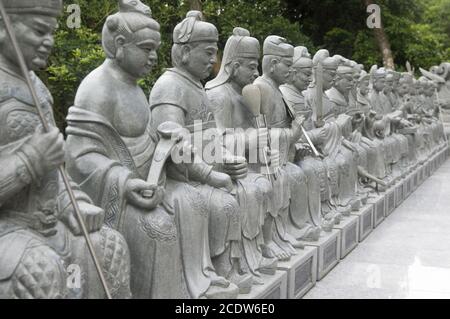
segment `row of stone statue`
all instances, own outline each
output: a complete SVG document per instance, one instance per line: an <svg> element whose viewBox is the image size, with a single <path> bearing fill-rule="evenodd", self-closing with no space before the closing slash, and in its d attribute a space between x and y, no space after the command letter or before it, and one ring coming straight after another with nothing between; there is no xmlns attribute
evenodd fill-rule
<svg viewBox="0 0 450 319"><path fill-rule="evenodd" d="M82 81L67 117L66 142L55 127L50 92L33 72L31 77L47 120L53 128L44 132L29 89L19 66L13 46L0 22L0 298L104 298L105 294L74 213L70 198L57 169L64 162L109 290L114 298L236 298L239 293L248 295L254 285L264 285L263 275L274 275L279 261L289 260L309 241L316 241L350 212L359 210L371 196L392 185L446 144L436 96L436 85L430 80L375 67L368 74L360 64L320 49L312 58L305 47L294 47L278 36L267 36L262 47L262 77L258 71L261 54L260 43L243 28L235 28L224 49L221 68L217 76L204 86L202 82L210 77L218 50L218 32L215 26L203 21L201 12L191 11L173 30L172 68L165 71L152 88L149 101L137 82L150 72L157 62L157 52L161 40L158 23L152 18L150 9L138 1L120 1L120 11L106 18L101 41L107 59ZM61 0L3 0L28 67L35 71L46 66L62 4ZM205 131L213 129L223 142L217 151L225 160L219 163L207 161L193 144L196 134L206 141ZM72 270L74 265L82 271L79 285L74 284ZM191 161L174 161L174 154L185 154ZM243 142L244 152L237 154L231 147ZM255 162L248 157L256 144L258 156Z"/></svg>

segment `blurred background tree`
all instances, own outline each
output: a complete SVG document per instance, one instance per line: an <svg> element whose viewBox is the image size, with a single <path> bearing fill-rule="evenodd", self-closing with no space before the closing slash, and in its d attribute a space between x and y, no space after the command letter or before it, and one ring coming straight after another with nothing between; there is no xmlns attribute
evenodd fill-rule
<svg viewBox="0 0 450 319"><path fill-rule="evenodd" d="M306 0L298 1L276 0L141 0L151 7L154 17L161 25L162 45L159 51L159 66L145 79L139 82L147 94L153 84L166 68L171 66L170 50L172 43L172 31L176 24L184 18L187 11L193 9L202 9L206 20L216 25L220 35L219 48L223 48L234 27L239 26L246 28L262 42L267 35L276 34L284 37L293 44L306 46L312 55L320 48L327 48L332 55L339 54L364 64L368 70L372 64L383 65L383 59L373 31L367 27L366 0ZM73 0L65 2L66 6L73 3L81 7L81 28L71 29L66 25L70 12L65 12L60 19L60 27L56 34L56 42L48 70L39 74L49 87L55 99L55 113L59 127L63 128L68 107L72 105L77 88L83 78L90 72L102 63L105 57L101 47L101 31L106 17L117 11L117 0ZM382 23L391 48L396 68L404 71L405 62L409 60L416 69L420 66L426 69L445 60L450 60L450 0L374 0L381 8Z"/></svg>

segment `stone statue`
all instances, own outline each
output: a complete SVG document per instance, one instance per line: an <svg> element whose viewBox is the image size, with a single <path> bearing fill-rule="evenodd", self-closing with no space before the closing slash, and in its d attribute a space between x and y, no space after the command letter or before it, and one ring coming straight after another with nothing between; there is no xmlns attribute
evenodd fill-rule
<svg viewBox="0 0 450 319"><path fill-rule="evenodd" d="M161 148L164 128L177 127L175 123L165 123L161 126L153 126L152 116L145 94L136 82L147 75L157 63L157 50L160 44L159 24L149 16L136 12L120 12L108 17L103 29L102 42L107 58L104 63L85 78L78 90L74 106L70 108L68 119L68 145L72 160L69 168L99 205L105 208L107 216L106 222L123 233L130 247L132 272L131 287L135 298L235 298L238 292L237 287L224 278L217 275L210 257L208 238L208 217L210 207L205 197L192 183L215 182L221 177L211 171L211 167L202 162L178 163L169 158L158 180L151 183L146 179L164 157L164 153L175 154ZM216 201L224 206L224 213L234 217L236 208L232 201L226 201ZM175 145L180 152L191 153L193 148L185 141ZM178 134L182 139L182 132L174 130L169 136Z"/></svg>
<svg viewBox="0 0 450 319"><path fill-rule="evenodd" d="M252 163L251 152L263 152L255 139L259 137L262 141L268 134L267 129L262 128L258 129L257 120L243 95L244 87L251 84L259 75L258 69L260 54L260 45L257 39L251 37L247 29L235 28L232 35L225 45L221 68L217 76L206 84L207 95L210 101L210 109L214 116L218 130L225 133L228 138L233 138L233 146L244 140L249 168L249 172L246 178L237 181L238 199L243 214L242 229L242 236L243 250L247 267L258 280L261 271L267 273L276 263L276 258L266 258L266 244L272 241L271 233L264 230L264 221L276 206L272 201L274 197L273 193L276 184L272 185L270 177L263 173L263 159ZM267 158L271 155L266 154Z"/></svg>
<svg viewBox="0 0 450 319"><path fill-rule="evenodd" d="M331 89L335 78L338 65L336 59L330 57L327 50L321 49L313 56L313 69L314 79L306 91L304 91L306 108L312 110L312 121L313 127L308 132L309 136L314 144L320 151L323 157L323 163L326 170L325 174L321 173L321 207L322 215L329 224L338 224L343 214L350 214L350 207L342 207L337 204L337 198L339 190L339 170L336 163L332 159L331 155L334 156L340 147L341 133L341 129L336 120L332 102L325 93L327 90Z"/></svg>
<svg viewBox="0 0 450 319"><path fill-rule="evenodd" d="M47 120L52 129L47 133L43 133L39 117L28 86L20 70L12 43L6 33L4 23L0 20L0 118L2 122L0 133L0 240L0 298L104 298L105 294L74 213L73 208L57 168L64 163L64 141L54 122L51 93L33 71L30 75ZM11 19L19 45L28 68L35 71L46 68L48 57L53 46L53 33L57 25L57 19L63 7L60 0L43 0L38 3L24 0L3 0L3 4ZM127 246L122 236L114 230L103 226L104 210L93 205L91 199L72 182L73 189L112 296L116 298L130 298L129 277L129 255ZM81 287L68 288L67 283L67 268L76 265L81 271Z"/></svg>
<svg viewBox="0 0 450 319"><path fill-rule="evenodd" d="M195 139L199 134L202 145L198 149L203 153L207 153L208 136L211 132L217 136L214 119L210 110L209 101L201 81L209 77L216 60L218 36L218 32L215 26L202 20L202 14L198 11L190 11L184 20L176 26L173 33L172 60L173 68L167 70L156 82L150 94L150 106L152 113L152 125L156 127L166 121L172 121L179 124L189 130L188 138ZM189 179L189 183L201 194L206 198L205 203L207 213L205 219L197 222L205 223L204 228L206 232L196 236L202 235L203 244L187 240L184 249L189 250L193 246L198 245L197 249L209 249L212 261L219 275L226 277L243 289L247 289L252 283L252 277L242 273L243 268L240 262L242 257L241 222L244 207L240 207L234 195L230 193L238 182L246 176L248 168L245 158L235 156L226 152L225 148L220 148L214 151L220 157L224 159L221 163L216 163L215 158L210 160L203 156L207 163L212 165L207 173L207 178L199 183L194 180ZM182 220L181 224L194 222L190 220Z"/></svg>
<svg viewBox="0 0 450 319"><path fill-rule="evenodd" d="M301 168L290 162L294 144L298 141L302 133L301 126L304 117L295 113L285 102L279 87L289 80L293 63L294 49L285 39L278 36L269 36L264 40L262 67L263 75L256 79L254 83L262 93L264 107L262 113L264 121L272 137L272 141L276 140L279 144L281 169L278 175L279 182L283 187L273 187L280 192L276 198L285 198L282 204L272 217L273 221L269 219L266 223L274 222L274 242L285 252L296 254L294 249L303 247L299 240L317 240L320 233L320 216L310 214L307 208L308 196L307 178ZM275 254L277 248L273 247Z"/></svg>
<svg viewBox="0 0 450 319"><path fill-rule="evenodd" d="M368 158L367 161L367 169L368 173L382 181L386 176L386 168L383 153L384 155L384 150L383 143L374 137L373 132L369 132L371 125L375 119L376 113L372 111L372 107L368 98L370 75L363 70L360 74L357 84L357 108L363 115L363 121L361 124L362 146L367 145L366 149Z"/></svg>
<svg viewBox="0 0 450 319"><path fill-rule="evenodd" d="M314 128L313 112L312 108L308 108L305 102L304 92L312 82L313 68L313 63L307 48L299 46L294 49L294 56L292 70L292 75L287 84L280 86L280 90L287 105L297 114L305 117L304 128L308 132ZM303 136L296 145L298 155L295 160L295 163L300 166L307 178L308 200L304 209L308 212L310 216L314 216L313 220L319 220L323 230L331 231L335 223L333 218L331 221L322 217L321 212L321 194L327 191L329 187L326 168L322 160L310 152L304 152L306 142Z"/></svg>

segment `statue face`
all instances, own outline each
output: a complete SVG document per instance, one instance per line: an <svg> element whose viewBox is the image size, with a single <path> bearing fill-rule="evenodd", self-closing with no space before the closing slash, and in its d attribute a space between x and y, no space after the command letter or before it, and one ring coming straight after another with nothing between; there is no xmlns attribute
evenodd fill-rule
<svg viewBox="0 0 450 319"><path fill-rule="evenodd" d="M35 70L46 69L48 58L54 45L53 33L57 27L57 19L53 17L41 15L30 15L21 15L13 18L13 25L18 43L24 56L27 67L31 70ZM8 60L15 65L18 65L16 54L3 26L0 26L0 41L2 48L1 54Z"/></svg>
<svg viewBox="0 0 450 319"><path fill-rule="evenodd" d="M277 62L273 64L272 73L271 78L279 85L281 85L287 83L291 74L293 62L293 58L291 57L289 58L280 58Z"/></svg>
<svg viewBox="0 0 450 319"><path fill-rule="evenodd" d="M242 58L238 61L234 62L233 67L233 72L231 78L236 83L242 88L249 84L253 83L259 75L258 67L259 63L258 64L258 59L246 58Z"/></svg>
<svg viewBox="0 0 450 319"><path fill-rule="evenodd" d="M160 34L152 30L147 28L137 31L134 35L134 41L129 43L124 44L118 48L117 55L117 59L119 66L134 78L139 79L144 77L149 74L158 61L157 51L160 45Z"/></svg>
<svg viewBox="0 0 450 319"><path fill-rule="evenodd" d="M363 95L367 95L369 92L369 78L364 78L360 83L359 81L359 85L360 93Z"/></svg>
<svg viewBox="0 0 450 319"><path fill-rule="evenodd" d="M393 80L385 80L385 86L383 92L384 90L384 93L388 94L392 92Z"/></svg>
<svg viewBox="0 0 450 319"><path fill-rule="evenodd" d="M379 92L383 91L385 87L385 78L377 78L375 81L373 86L376 91Z"/></svg>
<svg viewBox="0 0 450 319"><path fill-rule="evenodd" d="M300 91L303 91L307 89L309 85L312 81L312 68L302 68L298 69L294 69L293 72L292 84Z"/></svg>
<svg viewBox="0 0 450 319"><path fill-rule="evenodd" d="M343 74L339 75L334 85L337 90L343 94L347 94L352 89L353 85L353 78L351 74Z"/></svg>
<svg viewBox="0 0 450 319"><path fill-rule="evenodd" d="M209 77L213 69L214 64L217 62L217 56L218 48L216 42L200 42L198 43L184 46L183 50L185 50L184 54L183 59L185 63L184 66L187 72L188 72L198 80L203 80Z"/></svg>
<svg viewBox="0 0 450 319"><path fill-rule="evenodd" d="M403 96L409 93L410 89L409 85L407 84L409 83L403 83L398 87L397 91L400 96Z"/></svg>
<svg viewBox="0 0 450 319"><path fill-rule="evenodd" d="M323 74L323 90L325 91L331 89L333 85L334 81L336 77L336 71L334 70L324 69Z"/></svg>

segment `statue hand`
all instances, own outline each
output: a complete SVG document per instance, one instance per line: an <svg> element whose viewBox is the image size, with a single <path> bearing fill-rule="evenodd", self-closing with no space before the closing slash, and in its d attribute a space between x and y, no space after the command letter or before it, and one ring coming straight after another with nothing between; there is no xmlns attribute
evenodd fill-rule
<svg viewBox="0 0 450 319"><path fill-rule="evenodd" d="M325 124L325 122L323 120L319 120L314 122L316 128L320 128L324 126Z"/></svg>
<svg viewBox="0 0 450 319"><path fill-rule="evenodd" d="M302 126L305 120L305 118L302 114L301 116L297 116L292 123L292 127L294 139L295 141L299 139L302 133Z"/></svg>
<svg viewBox="0 0 450 319"><path fill-rule="evenodd" d="M211 171L210 175L208 177L207 181L208 185L212 186L216 188L223 188L227 189L230 193L234 193L234 186L231 177L227 174L215 171Z"/></svg>
<svg viewBox="0 0 450 319"><path fill-rule="evenodd" d="M126 185L126 197L129 202L134 205L141 208L149 210L153 209L162 202L164 195L164 189L158 186L152 185L143 180L139 179L129 179Z"/></svg>
<svg viewBox="0 0 450 319"><path fill-rule="evenodd" d="M32 164L40 167L36 170L44 174L51 171L57 168L64 163L65 157L65 150L64 139L58 128L52 127L48 133L44 133L41 128L36 130L30 139L27 144L31 146L38 154L39 158L32 158Z"/></svg>
<svg viewBox="0 0 450 319"><path fill-rule="evenodd" d="M90 233L98 231L102 227L104 220L105 213L103 209L83 201L79 201L78 203L83 220L84 220L87 231ZM82 234L81 228L78 221L71 209L66 218L66 224L75 236L81 236Z"/></svg>
<svg viewBox="0 0 450 319"><path fill-rule="evenodd" d="M224 173L225 173L230 176L233 180L245 178L247 176L248 170L248 166L246 158L239 156L229 156L225 158L223 168L224 166Z"/></svg>

